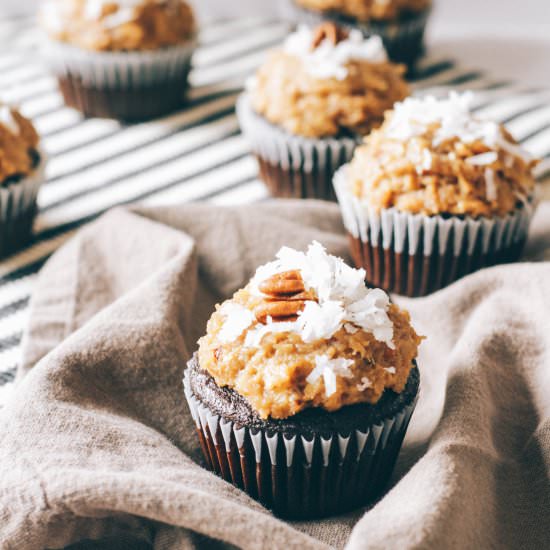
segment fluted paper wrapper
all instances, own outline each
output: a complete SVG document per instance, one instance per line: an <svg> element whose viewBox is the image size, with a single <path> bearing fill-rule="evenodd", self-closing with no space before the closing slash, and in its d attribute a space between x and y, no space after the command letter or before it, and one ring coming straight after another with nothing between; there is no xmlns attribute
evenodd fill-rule
<svg viewBox="0 0 550 550"><path fill-rule="evenodd" d="M377 212L365 202L353 195L349 190L347 173L348 167L344 166L335 174L334 184L344 223L350 238L351 251L355 264L366 269L368 282L374 286L409 296L423 296L444 287L463 276L485 267L501 263L516 261L520 255L526 240L529 226L534 212L534 201L529 201L512 213L503 217L485 218L429 216L402 212L392 208Z"/></svg>
<svg viewBox="0 0 550 550"><path fill-rule="evenodd" d="M283 16L293 22L310 26L316 26L326 21L333 21L344 27L360 30L366 36L379 35L382 39L385 47L391 60L412 66L424 50L424 38L425 30L430 13L430 8L409 17L395 21L376 21L362 22L334 13L322 13L300 7L292 0L283 0Z"/></svg>
<svg viewBox="0 0 550 550"><path fill-rule="evenodd" d="M33 173L20 181L0 187L0 257L4 257L16 251L25 245L29 241L36 212L36 206L39 189L44 180L46 158L43 152L39 151L40 161Z"/></svg>
<svg viewBox="0 0 550 550"><path fill-rule="evenodd" d="M224 479L245 491L279 516L294 519L302 519L334 515L365 505L380 496L391 475L416 403L416 399L394 416L373 425L364 432L356 430L351 433L317 434L308 438L297 435L289 437L280 433L249 429L226 420L214 413L192 393L187 370L183 381L185 395L195 424L201 447L208 468Z"/></svg>
<svg viewBox="0 0 550 550"><path fill-rule="evenodd" d="M118 52L103 52L89 51L48 39L44 46L44 56L52 71L57 77L66 103L70 106L78 109L88 116L112 117L126 119L144 119L168 113L182 104L191 62L191 57L196 45L195 39L181 45L154 51Z"/></svg>
<svg viewBox="0 0 550 550"><path fill-rule="evenodd" d="M248 95L244 94L237 101L237 114L241 128L246 137L259 164L260 176L273 196L287 198L313 198L329 200L335 200L332 178L338 168L351 160L353 153L361 138L354 139L349 137L337 138L311 139L292 135L273 125L253 111Z"/></svg>

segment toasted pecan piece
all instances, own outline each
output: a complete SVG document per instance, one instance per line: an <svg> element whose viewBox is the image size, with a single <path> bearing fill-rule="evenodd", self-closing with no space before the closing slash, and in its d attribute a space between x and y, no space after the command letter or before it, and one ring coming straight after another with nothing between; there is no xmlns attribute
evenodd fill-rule
<svg viewBox="0 0 550 550"><path fill-rule="evenodd" d="M305 306L305 301L299 301L284 300L280 301L267 301L262 303L255 308L254 313L258 322L266 324L268 316L269 317L278 322L285 320L296 320L299 312L303 310Z"/></svg>
<svg viewBox="0 0 550 550"><path fill-rule="evenodd" d="M305 289L303 281L300 273L298 270L294 270L276 274L259 284L259 290L263 293L272 296L283 296L296 294L304 291Z"/></svg>
<svg viewBox="0 0 550 550"><path fill-rule="evenodd" d="M316 49L326 38L334 45L336 45L340 42L348 38L350 32L332 22L325 22L318 26L315 30L311 47L312 50Z"/></svg>

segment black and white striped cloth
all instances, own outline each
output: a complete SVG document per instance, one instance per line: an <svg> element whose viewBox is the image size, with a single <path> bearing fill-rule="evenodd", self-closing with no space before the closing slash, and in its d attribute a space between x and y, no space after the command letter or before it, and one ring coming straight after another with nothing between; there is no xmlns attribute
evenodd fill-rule
<svg viewBox="0 0 550 550"><path fill-rule="evenodd" d="M221 204L232 204L256 201L266 198L266 191L257 177L257 167L239 130L234 111L235 101L246 79L263 59L266 51L281 41L288 30L284 24L275 20L244 18L212 24L201 31L199 48L194 57L189 103L184 110L156 121L134 125L122 125L112 120L82 119L77 112L64 107L54 79L48 73L39 56L40 34L31 18L0 19L0 96L2 100L19 104L24 114L32 118L43 140L43 146L49 157L46 182L41 190L39 200L40 211L35 226L35 240L30 246L0 263L0 397L7 394L20 357L20 343L28 312L29 297L39 269L51 254L81 226L113 206L138 201L151 205L188 201L206 200ZM539 168L541 180L550 180L550 89L533 88L486 74L431 55L422 61L413 85L416 90L474 90L477 112L506 123L511 132L535 155L546 158Z"/></svg>

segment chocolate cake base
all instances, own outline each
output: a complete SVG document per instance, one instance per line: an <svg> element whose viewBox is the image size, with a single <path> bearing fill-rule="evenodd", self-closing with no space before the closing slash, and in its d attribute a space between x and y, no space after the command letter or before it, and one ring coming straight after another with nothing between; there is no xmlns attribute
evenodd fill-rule
<svg viewBox="0 0 550 550"><path fill-rule="evenodd" d="M357 267L363 267L367 273L367 281L370 286L382 288L389 292L393 292L411 297L423 296L441 289L464 276L483 268L498 264L518 261L525 243L525 239L509 247L483 254L479 249L470 254L463 250L461 255L455 256L450 246L443 255L436 253L429 255L425 255L420 251L415 254L409 255L406 250L402 253L397 253L391 248L385 249L381 246L374 246L369 242L364 242L348 233L352 258Z"/></svg>
<svg viewBox="0 0 550 550"><path fill-rule="evenodd" d="M58 83L66 105L75 108L88 117L113 118L130 122L142 121L166 115L182 107L185 102L185 92L188 86L187 77L187 72L171 80L148 86L138 86L131 88L96 88L85 85L79 77L74 75L58 76Z"/></svg>
<svg viewBox="0 0 550 550"><path fill-rule="evenodd" d="M18 212L13 217L0 221L0 258L3 258L16 252L28 244L31 239L33 223L36 215L37 209L35 204L31 208Z"/></svg>
<svg viewBox="0 0 550 550"><path fill-rule="evenodd" d="M332 179L334 172L338 167L326 166L322 168L317 165L309 173L301 169L295 170L290 167L286 169L279 165L274 165L257 155L256 156L259 165L260 177L267 187L272 196L282 198L301 198L305 199L310 198L332 201L336 201L336 197L334 191L332 183Z"/></svg>
<svg viewBox="0 0 550 550"><path fill-rule="evenodd" d="M400 394L387 390L376 405L359 404L345 407L334 412L311 408L285 420L261 419L244 398L230 388L220 388L206 371L201 369L195 355L188 364L184 380L185 393L196 427L202 451L208 468L244 491L281 517L303 519L335 515L366 505L380 497L391 475L416 402L419 386L418 368L412 368L405 390Z"/></svg>

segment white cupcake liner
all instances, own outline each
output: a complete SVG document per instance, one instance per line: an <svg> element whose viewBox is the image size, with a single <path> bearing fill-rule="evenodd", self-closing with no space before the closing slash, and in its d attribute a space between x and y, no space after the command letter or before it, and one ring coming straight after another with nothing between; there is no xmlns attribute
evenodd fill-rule
<svg viewBox="0 0 550 550"><path fill-rule="evenodd" d="M283 0L283 16L292 22L305 24L311 26L316 26L325 21L333 21L346 28L359 30L366 36L377 35L381 37L390 58L395 61L411 64L423 53L423 45L424 33L431 10L430 8L408 18L395 21L376 21L362 22L334 13L321 13L298 6L294 0Z"/></svg>
<svg viewBox="0 0 550 550"><path fill-rule="evenodd" d="M334 187L341 209L344 224L352 239L352 252L356 263L367 270L367 281L388 290L413 295L425 294L448 284L461 276L486 266L517 259L526 240L529 227L535 208L535 200L531 199L513 212L503 217L485 218L428 216L421 214L412 214L392 208L378 212L365 201L358 198L349 191L348 178L348 165L344 165L334 176ZM426 259L438 258L432 262L410 260L419 257ZM422 273L428 269L432 273ZM403 270L409 273L398 273Z"/></svg>
<svg viewBox="0 0 550 550"><path fill-rule="evenodd" d="M366 432L356 430L351 433L317 434L310 438L296 435L289 437L280 433L251 429L225 420L213 412L193 394L187 369L183 381L186 399L199 436L202 451L209 468L229 482L244 490L280 516L296 518L322 517L363 505L378 496L390 477L406 431L417 401L417 397L397 414L371 426Z"/></svg>
<svg viewBox="0 0 550 550"><path fill-rule="evenodd" d="M0 256L11 254L27 242L31 232L33 220L35 216L38 192L45 178L46 156L42 150L38 150L40 157L40 162L31 175L19 181L0 187Z"/></svg>
<svg viewBox="0 0 550 550"><path fill-rule="evenodd" d="M196 47L196 40L194 39L184 44L154 51L116 52L102 52L90 51L57 41L47 40L44 45L44 57L53 72L59 77L69 77L78 78L82 85L98 89L125 89L142 88L177 79L182 74L186 75L189 71L192 54Z"/></svg>
<svg viewBox="0 0 550 550"><path fill-rule="evenodd" d="M355 149L362 139L349 137L312 139L290 134L267 121L264 117L254 112L247 94L242 94L237 101L236 111L241 128L259 162L261 175L272 195L281 197L335 199L332 184L333 173L340 167L351 160Z"/></svg>

